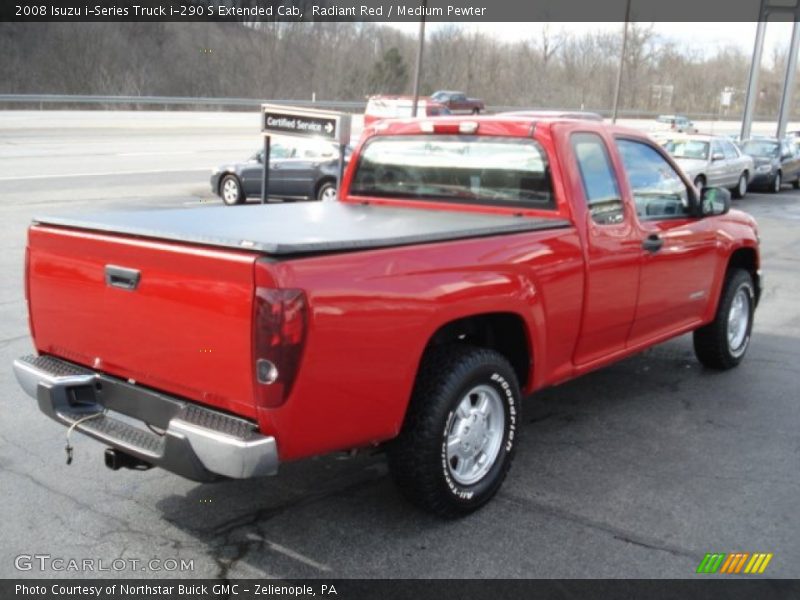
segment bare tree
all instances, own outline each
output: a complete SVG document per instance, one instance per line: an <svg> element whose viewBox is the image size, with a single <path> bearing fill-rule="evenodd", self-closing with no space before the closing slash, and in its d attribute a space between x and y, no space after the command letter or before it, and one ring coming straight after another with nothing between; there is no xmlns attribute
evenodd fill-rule
<svg viewBox="0 0 800 600"><path fill-rule="evenodd" d="M154 23L0 23L0 93L39 93L243 97L266 99L307 99L362 100L371 93L410 93L409 65L413 64L417 36L374 23L245 21L241 22ZM489 105L546 108L580 108L603 111L611 107L621 39L617 32L596 31L570 35L546 25L525 41L504 41L473 28L448 25L428 33L421 89L425 95L437 89L459 89L484 99ZM710 54L681 47L655 36L652 26L634 24L631 28L623 78L623 105L626 112L683 112L695 115L718 115L722 90L733 92L729 115L741 110L748 66L747 52L726 46ZM785 49L779 48L761 70L760 114L775 114L778 105L785 61ZM256 0L234 0L244 7Z"/></svg>

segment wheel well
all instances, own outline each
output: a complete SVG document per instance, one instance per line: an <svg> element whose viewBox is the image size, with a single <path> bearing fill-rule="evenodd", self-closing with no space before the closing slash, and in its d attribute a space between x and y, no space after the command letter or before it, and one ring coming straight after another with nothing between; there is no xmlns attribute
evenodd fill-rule
<svg viewBox="0 0 800 600"><path fill-rule="evenodd" d="M517 376L520 385L523 389L527 383L530 374L531 358L525 324L519 315L511 313L488 313L459 319L446 324L439 328L430 339L425 350L445 344L463 344L492 349L500 353L509 361Z"/></svg>
<svg viewBox="0 0 800 600"><path fill-rule="evenodd" d="M729 272L734 269L739 268L743 269L749 272L755 285L756 297L756 303L758 303L760 291L757 257L754 248L738 248L731 256L728 263L727 271Z"/></svg>
<svg viewBox="0 0 800 600"><path fill-rule="evenodd" d="M321 188L327 183L332 183L335 185L337 179L331 176L327 176L320 179L316 184L314 188L314 198L316 199Z"/></svg>

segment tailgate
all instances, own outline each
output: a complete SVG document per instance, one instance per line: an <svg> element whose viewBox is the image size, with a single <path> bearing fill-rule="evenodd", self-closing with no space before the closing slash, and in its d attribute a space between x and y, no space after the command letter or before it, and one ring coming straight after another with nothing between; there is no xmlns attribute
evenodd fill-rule
<svg viewBox="0 0 800 600"><path fill-rule="evenodd" d="M75 362L100 371L236 413L254 418L251 335L254 253L222 250L36 225L29 230L28 294L33 334L37 350ZM124 289L138 278L135 289Z"/></svg>

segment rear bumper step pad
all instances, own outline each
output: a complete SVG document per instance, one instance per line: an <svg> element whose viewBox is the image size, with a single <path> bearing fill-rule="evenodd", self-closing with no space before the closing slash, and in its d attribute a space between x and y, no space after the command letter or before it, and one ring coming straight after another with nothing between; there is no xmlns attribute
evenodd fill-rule
<svg viewBox="0 0 800 600"><path fill-rule="evenodd" d="M58 422L68 427L90 415L104 411L103 415L81 421L75 429L105 444L149 463L197 481L210 481L220 477L247 478L276 474L279 462L275 438L260 434L251 422L118 379L54 357L29 355L14 360L14 372L22 388L38 402L41 411Z"/></svg>

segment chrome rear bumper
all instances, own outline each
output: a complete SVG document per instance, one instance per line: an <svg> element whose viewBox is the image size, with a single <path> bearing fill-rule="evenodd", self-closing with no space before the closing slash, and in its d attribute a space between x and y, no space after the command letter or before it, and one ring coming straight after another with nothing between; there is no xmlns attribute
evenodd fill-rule
<svg viewBox="0 0 800 600"><path fill-rule="evenodd" d="M148 463L198 481L210 481L220 477L243 478L273 475L277 472L279 463L277 446L274 438L260 434L252 422L121 380L54 357L44 356L24 356L14 361L14 372L22 388L37 401L41 411L63 425L70 426L92 414L104 414L79 422L75 429L105 444Z"/></svg>

